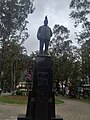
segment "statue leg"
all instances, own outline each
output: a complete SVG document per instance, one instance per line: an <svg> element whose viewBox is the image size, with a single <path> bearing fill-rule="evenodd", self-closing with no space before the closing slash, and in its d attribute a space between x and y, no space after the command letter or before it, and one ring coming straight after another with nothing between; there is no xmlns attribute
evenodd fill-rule
<svg viewBox="0 0 90 120"><path fill-rule="evenodd" d="M49 40L46 40L45 43L45 53L46 55L48 51L49 41Z"/></svg>
<svg viewBox="0 0 90 120"><path fill-rule="evenodd" d="M43 51L44 41L42 40L40 40L40 52L42 55Z"/></svg>

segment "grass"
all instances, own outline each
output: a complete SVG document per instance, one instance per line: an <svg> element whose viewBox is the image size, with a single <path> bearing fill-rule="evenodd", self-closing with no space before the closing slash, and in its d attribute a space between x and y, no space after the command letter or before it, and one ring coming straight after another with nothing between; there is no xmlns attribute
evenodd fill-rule
<svg viewBox="0 0 90 120"><path fill-rule="evenodd" d="M74 98L66 97L66 99L69 99L79 101L81 102L90 104L90 98L88 99L86 99L82 97L78 98Z"/></svg>
<svg viewBox="0 0 90 120"><path fill-rule="evenodd" d="M7 96L0 96L0 103L4 103L13 104L27 104L27 101L28 97L26 96L21 96L13 95L9 95ZM55 104L60 104L65 103L63 101L58 98L55 99Z"/></svg>
<svg viewBox="0 0 90 120"><path fill-rule="evenodd" d="M58 98L55 99L55 104L63 104L64 102L64 101Z"/></svg>
<svg viewBox="0 0 90 120"><path fill-rule="evenodd" d="M27 96L19 96L9 95L7 96L0 96L0 103L4 103L13 104L26 104L27 102Z"/></svg>
<svg viewBox="0 0 90 120"><path fill-rule="evenodd" d="M79 101L90 104L90 99L87 99L82 98L78 99Z"/></svg>

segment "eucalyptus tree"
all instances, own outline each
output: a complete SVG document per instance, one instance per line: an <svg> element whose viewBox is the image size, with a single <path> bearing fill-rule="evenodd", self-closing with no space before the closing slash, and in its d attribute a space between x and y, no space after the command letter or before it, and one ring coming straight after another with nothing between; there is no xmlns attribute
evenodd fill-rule
<svg viewBox="0 0 90 120"><path fill-rule="evenodd" d="M90 41L90 1L88 0L72 0L70 4L70 7L72 10L70 14L70 16L75 22L75 27L79 27L82 28L78 30L80 30L79 33L76 33L76 37L79 43L81 43L81 55L82 61L81 59L82 63L82 76L83 80L87 79L87 77L90 78L89 75L89 69L90 57L89 59L90 53L90 47L89 49Z"/></svg>
<svg viewBox="0 0 90 120"><path fill-rule="evenodd" d="M71 60L73 54L72 53L72 42L73 41L69 40L69 36L70 32L67 28L62 25L61 26L59 25L55 25L53 29L53 37L50 44L50 51L52 56L53 64L53 77L54 81L55 79L59 82L61 82L62 86L62 90L63 88L63 83L64 81L66 85L67 83L67 82L71 73L72 70L71 69L72 66L70 65L72 65Z"/></svg>
<svg viewBox="0 0 90 120"><path fill-rule="evenodd" d="M62 55L65 50L65 48L63 46L67 41L64 40L67 40L69 38L69 34L70 32L67 28L62 25L61 26L58 24L56 24L53 29L53 37L50 43L52 52L53 52L53 54L57 55L55 56ZM69 43L72 41L68 41L68 44Z"/></svg>
<svg viewBox="0 0 90 120"><path fill-rule="evenodd" d="M29 65L28 61L29 57L28 59L27 53L26 55L23 51L27 50L26 49L18 43L17 45L16 41L12 40L14 41L11 41L9 45L6 47L5 47L6 49L5 50L7 53L4 58L3 65L3 74L1 75L2 79L1 78L2 82L3 90L4 88L6 89L6 86L8 87L7 89L10 88L10 89L15 88L15 86L20 80L22 72L23 74L26 68L27 69L28 64L27 66L28 63ZM8 85L4 85L6 84Z"/></svg>
<svg viewBox="0 0 90 120"><path fill-rule="evenodd" d="M86 41L82 46L81 49L82 63L82 76L84 83L90 83L90 40Z"/></svg>
<svg viewBox="0 0 90 120"><path fill-rule="evenodd" d="M90 40L90 1L88 0L71 0L70 6L70 10L71 8L72 10L70 14L70 17L75 21L75 25L73 26L78 27L78 26L81 27L81 31L78 33L76 33L78 41L81 42L85 42L86 40Z"/></svg>
<svg viewBox="0 0 90 120"><path fill-rule="evenodd" d="M28 16L28 14L32 13L34 10L33 6L33 2L30 0L1 0L0 3L0 39L1 37L3 41L4 40L9 39L9 40L16 37L16 38L19 37L19 39L22 37L23 37L24 40L24 37L27 37L27 33L24 31L27 30L26 26L28 22L26 19ZM26 35L24 36L22 36L21 37L22 32Z"/></svg>
<svg viewBox="0 0 90 120"><path fill-rule="evenodd" d="M21 53L23 56L23 52L22 45L24 42L29 36L28 32L27 31L27 26L26 26L28 22L26 18L27 18L29 14L32 14L35 8L33 6L33 0L0 0L0 39L1 61L1 69L0 74L2 78L3 75L6 79L6 75L4 74L8 74L9 70L8 72L6 72L7 68L12 68L8 66L14 64L16 60L20 57ZM11 63L9 63L10 59L11 59ZM9 61L9 62L8 62L6 61Z"/></svg>
<svg viewBox="0 0 90 120"><path fill-rule="evenodd" d="M70 31L65 27L61 25L61 26L59 25L55 25L53 31L53 37L50 44L51 45L50 48L50 52L52 57L53 63L53 79L59 81L57 82L61 82L62 86L62 91L63 89L63 84L68 85L68 83L72 85L71 86L70 90L74 89L74 93L75 92L75 88L77 83L79 82L81 73L81 61L80 52L78 48L72 44L72 42L69 38Z"/></svg>
<svg viewBox="0 0 90 120"><path fill-rule="evenodd" d="M3 50L2 51L3 55L2 55L4 58L4 51L5 47L7 47L5 42L7 42L8 40L8 42L7 46L9 44L9 40L10 41L16 40L20 42L21 44L25 41L24 40L28 38L28 34L26 24L27 26L28 21L25 19L29 16L27 15L31 13L34 11L33 4L34 3L30 0L1 0L0 3L0 40L1 46Z"/></svg>

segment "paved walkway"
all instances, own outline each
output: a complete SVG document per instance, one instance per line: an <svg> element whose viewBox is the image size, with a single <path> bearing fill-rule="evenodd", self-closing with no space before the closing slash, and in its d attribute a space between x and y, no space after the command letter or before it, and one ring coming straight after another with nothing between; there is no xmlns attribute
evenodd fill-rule
<svg viewBox="0 0 90 120"><path fill-rule="evenodd" d="M84 103L77 101L64 99L65 103L61 105L56 105L56 113L62 117L63 119L64 120L90 120L90 104ZM3 104L1 105L0 103L0 120L17 120L18 113L19 114L21 114L26 112L26 106L24 105L13 105Z"/></svg>
<svg viewBox="0 0 90 120"><path fill-rule="evenodd" d="M3 104L1 105L0 103L0 120L17 120L17 118L18 114L22 114L26 112L26 106L24 105L15 105Z"/></svg>
<svg viewBox="0 0 90 120"><path fill-rule="evenodd" d="M63 119L64 120L90 120L90 104L84 103L79 101L71 100L66 100L68 99L64 100L66 102L62 105L58 106L56 106L56 113L58 113Z"/></svg>

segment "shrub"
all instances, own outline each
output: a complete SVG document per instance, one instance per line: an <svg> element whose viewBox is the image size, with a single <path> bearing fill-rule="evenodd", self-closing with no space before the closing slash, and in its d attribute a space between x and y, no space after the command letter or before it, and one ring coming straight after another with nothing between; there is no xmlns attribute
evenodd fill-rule
<svg viewBox="0 0 90 120"><path fill-rule="evenodd" d="M16 95L23 95L23 92L19 90L16 90Z"/></svg>

